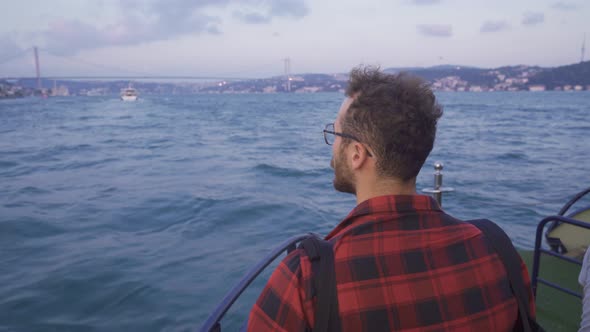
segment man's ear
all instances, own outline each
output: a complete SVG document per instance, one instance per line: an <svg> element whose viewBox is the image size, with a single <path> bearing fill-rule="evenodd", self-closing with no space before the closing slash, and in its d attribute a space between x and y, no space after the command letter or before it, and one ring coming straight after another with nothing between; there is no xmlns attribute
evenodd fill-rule
<svg viewBox="0 0 590 332"><path fill-rule="evenodd" d="M365 146L364 147L361 143L355 142L353 142L351 148L352 152L351 165L352 169L358 169L362 167L369 157L368 156L368 151Z"/></svg>

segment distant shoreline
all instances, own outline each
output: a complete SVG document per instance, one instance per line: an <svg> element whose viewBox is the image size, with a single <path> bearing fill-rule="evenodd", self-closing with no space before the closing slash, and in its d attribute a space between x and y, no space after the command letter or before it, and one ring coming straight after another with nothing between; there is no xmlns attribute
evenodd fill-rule
<svg viewBox="0 0 590 332"><path fill-rule="evenodd" d="M162 82L125 80L109 81L91 80L87 81L77 80L60 80L40 79L42 90L37 89L38 83L36 78L15 79L9 82L0 78L0 97L37 95L58 96L82 95L87 96L98 95L102 96L118 94L131 83L138 90L140 95L189 95L207 93L299 93L342 92L346 89L348 74L304 74L245 80L224 80L204 82ZM544 91L590 91L590 61L553 68L521 65L487 69L459 66L439 66L427 68L390 68L383 71L391 73L406 72L421 77L430 83L433 90L451 92L468 92L527 91L535 92Z"/></svg>

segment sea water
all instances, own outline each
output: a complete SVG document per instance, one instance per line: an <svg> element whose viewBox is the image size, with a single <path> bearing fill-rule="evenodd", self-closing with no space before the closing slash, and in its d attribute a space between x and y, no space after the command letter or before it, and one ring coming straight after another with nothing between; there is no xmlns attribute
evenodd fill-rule
<svg viewBox="0 0 590 332"><path fill-rule="evenodd" d="M335 119L343 95L335 94L268 94L169 96L145 96L136 102L124 103L113 97L32 98L0 101L0 331L184 331L197 329L225 293L259 258L288 237L307 232L326 234L356 205L354 197L333 191L330 146L325 145L321 130ZM418 190L433 186L433 163L444 163L444 185L456 190L443 196L443 209L460 219L489 218L499 223L521 249L533 246L535 225L545 216L556 213L569 198L590 185L589 159L590 145L590 92L547 92L539 93L438 93L438 98L445 111L439 125L436 144L418 178ZM270 273L266 272L230 311L222 324L228 332L240 326Z"/></svg>

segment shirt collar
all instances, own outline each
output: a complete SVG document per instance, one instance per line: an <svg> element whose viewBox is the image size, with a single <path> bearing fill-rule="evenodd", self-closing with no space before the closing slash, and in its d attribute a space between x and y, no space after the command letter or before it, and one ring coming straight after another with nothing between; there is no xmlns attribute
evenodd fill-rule
<svg viewBox="0 0 590 332"><path fill-rule="evenodd" d="M352 226L358 218L366 215L383 213L400 214L415 211L441 211L440 205L431 196L423 195L388 195L382 196L374 197L360 203L352 210L344 220L326 236L326 239L330 239L339 233Z"/></svg>

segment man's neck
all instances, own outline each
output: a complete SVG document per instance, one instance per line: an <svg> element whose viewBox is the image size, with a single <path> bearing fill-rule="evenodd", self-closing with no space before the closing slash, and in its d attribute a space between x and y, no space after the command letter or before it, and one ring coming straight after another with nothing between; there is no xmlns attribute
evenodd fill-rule
<svg viewBox="0 0 590 332"><path fill-rule="evenodd" d="M356 195L357 201L357 205L369 199L380 196L393 195L416 195L416 187L415 178L407 181L403 181L395 179L382 179L362 184L357 184L357 190Z"/></svg>

